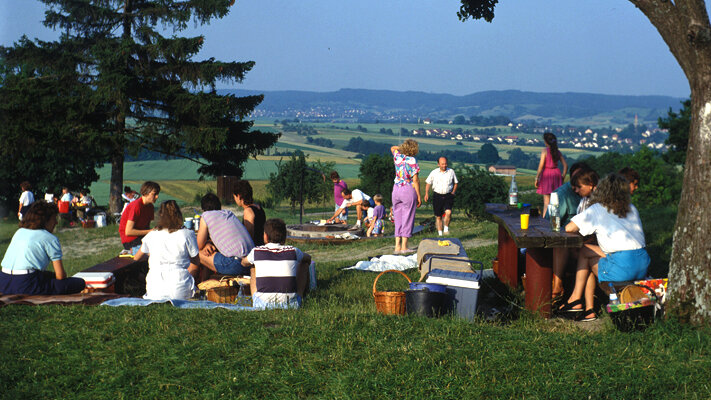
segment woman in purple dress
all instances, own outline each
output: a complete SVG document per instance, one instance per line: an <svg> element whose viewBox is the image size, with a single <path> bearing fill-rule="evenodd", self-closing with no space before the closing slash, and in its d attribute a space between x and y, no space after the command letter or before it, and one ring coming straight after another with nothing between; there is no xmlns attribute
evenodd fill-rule
<svg viewBox="0 0 711 400"><path fill-rule="evenodd" d="M550 200L550 194L562 185L565 176L567 172L567 164L562 154L558 149L556 136L552 133L546 132L543 137L546 147L541 153L540 160L534 184L537 189L537 193L543 195L543 216L546 216L547 211ZM560 161L563 166L563 170L562 175L558 165Z"/></svg>
<svg viewBox="0 0 711 400"><path fill-rule="evenodd" d="M395 167L395 176L392 194L392 211L394 220L395 232L395 253L406 253L415 251L407 248L408 237L411 237L413 228L416 208L421 205L421 199L418 173L420 169L414 156L418 154L419 150L419 145L415 140L407 139L399 146L391 146L391 152L393 155Z"/></svg>

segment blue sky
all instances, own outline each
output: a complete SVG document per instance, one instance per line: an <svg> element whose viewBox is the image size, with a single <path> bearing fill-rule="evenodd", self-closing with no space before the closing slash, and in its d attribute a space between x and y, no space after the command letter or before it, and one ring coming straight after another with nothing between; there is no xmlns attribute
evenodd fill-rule
<svg viewBox="0 0 711 400"><path fill-rule="evenodd" d="M583 92L607 94L688 96L690 91L685 76L658 33L641 13L626 0L501 0L493 22L475 21L460 22L456 16L459 4L456 0L361 0L353 2L330 0L238 0L227 17L202 27L191 27L188 35L205 35L205 44L197 59L212 57L225 61L256 61L255 67L241 84L226 83L218 86L263 90L294 90L333 91L342 88L386 89L463 95L480 91L513 89L541 92ZM57 34L41 25L44 6L35 0L0 0L0 45L9 46L23 34L48 40Z"/></svg>

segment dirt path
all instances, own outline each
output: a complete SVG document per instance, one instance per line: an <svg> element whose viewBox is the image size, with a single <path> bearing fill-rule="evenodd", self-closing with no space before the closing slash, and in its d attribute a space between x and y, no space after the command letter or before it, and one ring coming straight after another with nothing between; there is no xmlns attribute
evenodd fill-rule
<svg viewBox="0 0 711 400"><path fill-rule="evenodd" d="M86 242L80 241L74 241L62 244L62 250L64 258L69 257L75 258L82 257L98 253L111 248L116 248L120 243L118 236L113 237L98 239L92 239Z"/></svg>

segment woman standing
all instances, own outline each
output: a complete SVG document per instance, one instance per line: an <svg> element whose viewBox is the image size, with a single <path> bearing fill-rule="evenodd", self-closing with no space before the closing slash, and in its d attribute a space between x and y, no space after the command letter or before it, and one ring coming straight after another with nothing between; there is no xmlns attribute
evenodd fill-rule
<svg viewBox="0 0 711 400"><path fill-rule="evenodd" d="M18 217L21 222L25 213L26 213L30 206L35 200L32 192L30 191L31 187L30 183L28 181L24 181L20 184L22 193L19 200Z"/></svg>
<svg viewBox="0 0 711 400"><path fill-rule="evenodd" d="M391 152L393 155L395 167L395 176L392 194L392 211L394 219L395 231L395 253L406 253L415 251L407 248L408 237L411 237L413 228L416 208L421 205L421 200L418 174L420 169L414 156L418 154L419 150L418 144L415 140L407 139L399 146L391 146Z"/></svg>
<svg viewBox="0 0 711 400"><path fill-rule="evenodd" d="M67 278L62 261L62 250L58 238L52 234L57 224L58 207L54 204L45 202L34 202L25 212L18 231L14 234L2 261L2 271L0 275L0 292L6 295L13 294L48 295L77 293L83 290L85 286L84 280L80 278ZM54 272L54 277L43 272L51 261Z"/></svg>
<svg viewBox="0 0 711 400"><path fill-rule="evenodd" d="M183 223L182 213L174 199L162 203L159 210L159 219L155 229L151 231L143 238L140 249L134 257L135 261L141 259L144 255L148 255L149 270L146 279L146 293L143 298L156 300L167 299L188 299L192 297L196 289L193 275L197 275L200 262L196 236L193 230L182 229Z"/></svg>
<svg viewBox="0 0 711 400"><path fill-rule="evenodd" d="M543 216L546 216L547 211L550 200L550 193L554 191L562 185L565 176L567 172L567 164L561 153L558 149L556 136L552 133L546 132L543 136L546 147L541 153L540 160L534 184L537 189L537 193L543 195ZM559 160L563 166L563 173L560 172L558 165Z"/></svg>

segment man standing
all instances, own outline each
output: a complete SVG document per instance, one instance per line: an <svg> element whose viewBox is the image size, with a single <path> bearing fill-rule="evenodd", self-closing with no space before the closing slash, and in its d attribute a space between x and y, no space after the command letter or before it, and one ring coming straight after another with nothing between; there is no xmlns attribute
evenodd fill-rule
<svg viewBox="0 0 711 400"><path fill-rule="evenodd" d="M154 204L158 199L160 191L160 186L157 182L147 181L142 185L140 190L141 198L131 203L125 210L120 220L119 231L120 236L124 249L129 250L136 246L140 246L142 238L151 231L150 224L154 217Z"/></svg>
<svg viewBox="0 0 711 400"><path fill-rule="evenodd" d="M211 271L225 275L248 275L250 271L242 266L242 260L255 246L251 235L235 214L228 210L222 210L219 198L212 193L208 193L201 199L201 206L203 210L202 218L197 235L197 242L200 253L200 263Z"/></svg>
<svg viewBox="0 0 711 400"><path fill-rule="evenodd" d="M430 189L433 188L433 208L436 219L436 223L439 236L449 233L449 226L455 194L458 182L454 170L448 167L448 160L445 156L439 158L438 163L439 168L431 171L426 180L426 187L424 199L427 203Z"/></svg>

